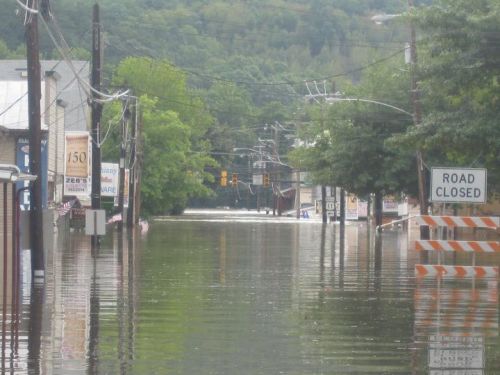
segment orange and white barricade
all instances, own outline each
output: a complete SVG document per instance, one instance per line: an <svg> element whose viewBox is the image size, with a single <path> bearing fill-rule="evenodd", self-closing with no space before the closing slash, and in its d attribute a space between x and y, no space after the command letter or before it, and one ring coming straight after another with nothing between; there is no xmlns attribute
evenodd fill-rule
<svg viewBox="0 0 500 375"><path fill-rule="evenodd" d="M432 251L448 251L465 252L488 253L500 253L500 241L464 241L442 240L416 240L415 245L417 251L425 250Z"/></svg>
<svg viewBox="0 0 500 375"><path fill-rule="evenodd" d="M487 266L475 266L475 257L476 253L481 253L496 254L500 253L500 241L466 241L444 240L424 240L420 239L415 241L416 251L458 252L472 253L473 261L473 266L431 265L425 265L419 264L415 265L415 275L420 278L423 277L453 277L464 278L468 277L477 278L498 278L499 274L499 267L495 266L491 267ZM425 225L433 227L457 227L480 228L498 230L500 222L500 217L471 217L449 216L440 216L422 215L416 217L416 222L420 225Z"/></svg>
<svg viewBox="0 0 500 375"><path fill-rule="evenodd" d="M486 228L495 230L500 227L500 217L472 217L450 216L440 216L423 215L415 217L417 224L421 225L425 225L433 227L456 227L479 228Z"/></svg>

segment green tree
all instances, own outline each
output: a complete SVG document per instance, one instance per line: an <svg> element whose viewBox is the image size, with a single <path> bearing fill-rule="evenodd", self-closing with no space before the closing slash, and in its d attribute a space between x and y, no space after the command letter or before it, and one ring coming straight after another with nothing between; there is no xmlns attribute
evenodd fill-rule
<svg viewBox="0 0 500 375"><path fill-rule="evenodd" d="M398 147L391 140L393 136L404 133L412 121L411 116L377 104L360 102L340 102L331 105L323 104L324 108L313 113L313 122L304 133L312 147L306 147L298 155L307 169L311 169L314 181L321 184L334 184L362 197L374 193L376 198L375 207L380 209L383 196L387 194L414 193L416 188L415 150ZM353 98L372 99L399 106L398 99L408 97L408 78L406 72L397 69L400 65L394 61L382 66L375 67L366 72L360 85L348 88L346 95ZM381 218L378 214L377 226Z"/></svg>
<svg viewBox="0 0 500 375"><path fill-rule="evenodd" d="M411 143L418 143L428 156L428 162L432 165L483 167L488 169L489 192L499 191L500 181L500 126L498 126L500 94L500 51L498 35L500 35L500 7L498 1L492 0L471 1L457 0L438 0L434 5L421 9L415 17L426 42L420 45L420 78L424 103L424 120L422 126L410 132L407 140Z"/></svg>
<svg viewBox="0 0 500 375"><path fill-rule="evenodd" d="M114 79L116 85L131 88L132 92L140 94L140 107L142 116L144 145L143 162L142 206L147 214L181 213L190 197L208 195L212 193L204 183L213 181L213 176L205 171L207 167L215 166L215 161L209 156L210 144L203 138L213 120L204 108L202 100L190 93L186 86L184 76L181 72L166 61L157 61L147 58L128 58L118 66ZM119 110L115 108L115 121Z"/></svg>

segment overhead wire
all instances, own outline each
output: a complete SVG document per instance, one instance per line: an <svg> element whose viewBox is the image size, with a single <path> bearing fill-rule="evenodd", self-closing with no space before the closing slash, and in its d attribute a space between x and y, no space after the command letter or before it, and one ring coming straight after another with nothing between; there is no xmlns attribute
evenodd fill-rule
<svg viewBox="0 0 500 375"><path fill-rule="evenodd" d="M48 13L40 18L48 34L54 45L86 93L88 100L96 100L100 102L107 102L121 98L128 94L129 90L111 95L105 93L95 89L79 75L67 53L64 49L71 51L71 49L67 43L58 24L57 20L48 8ZM39 10L27 6L29 0L24 5L20 0L16 0L17 3L30 14L38 14ZM50 18L59 37L60 41L59 42L51 30L45 18ZM95 94L106 99L96 98L94 94Z"/></svg>
<svg viewBox="0 0 500 375"><path fill-rule="evenodd" d="M1 112L0 113L0 117L2 116L12 108L25 97L28 93L29 92L27 92L23 94L23 95L18 98L6 108Z"/></svg>
<svg viewBox="0 0 500 375"><path fill-rule="evenodd" d="M106 102L118 99L128 94L128 91L111 95L102 92L93 88L90 84L80 77L75 68L71 60L67 55L63 49L58 43L56 39L45 20L44 21L42 17L42 22L46 28L49 36L53 42L56 48L63 58L81 85L85 92L89 100L95 100L101 102ZM96 99L93 94L96 94L107 99Z"/></svg>
<svg viewBox="0 0 500 375"><path fill-rule="evenodd" d="M26 4L23 4L20 0L16 0L16 1L20 7L21 6L26 12L33 14L37 14L39 13L37 9L32 8L28 7L29 0L26 1Z"/></svg>
<svg viewBox="0 0 500 375"><path fill-rule="evenodd" d="M71 59L65 49L69 51L72 50L67 43L55 17L52 13L50 16L51 22L53 24L59 40L55 36L45 18L46 17L41 17L41 21L54 45L68 66L84 89L89 100L96 100L100 102L107 102L118 99L126 95L130 92L127 90L123 92L110 95L101 91L95 89L91 84L87 82L79 75L74 66ZM95 95L106 98L105 99L95 98Z"/></svg>
<svg viewBox="0 0 500 375"><path fill-rule="evenodd" d="M54 99L47 105L44 106L44 110L40 116L43 117L52 107L59 99L62 94L76 79L76 77L71 80L60 90L58 92ZM27 91L19 97L12 103L0 113L0 117L3 115L11 109L27 95L28 95L28 91ZM55 70L59 64L63 62L63 60L58 60L49 70ZM18 124L19 122L11 123L2 124L1 126L6 126ZM83 107L82 103L87 102L82 99L81 103L78 104L78 108L82 106ZM64 113L67 114L73 112L73 110L68 111ZM46 124L48 129L53 124ZM79 72L81 72L85 67L83 65Z"/></svg>
<svg viewBox="0 0 500 375"><path fill-rule="evenodd" d="M224 82L232 84L252 86L262 86L266 87L273 86L284 86L301 85L305 82L310 82L328 80L333 78L337 78L350 75L367 69L373 66L387 61L405 51L407 47L403 47L388 55L357 68L334 74L321 77L311 78L304 78L299 81L289 80L291 81L271 82L256 82L237 80L232 80L221 77L211 75L198 72L189 68L183 67L178 67L188 74L214 81ZM148 55L150 58L155 59L162 58L159 56Z"/></svg>

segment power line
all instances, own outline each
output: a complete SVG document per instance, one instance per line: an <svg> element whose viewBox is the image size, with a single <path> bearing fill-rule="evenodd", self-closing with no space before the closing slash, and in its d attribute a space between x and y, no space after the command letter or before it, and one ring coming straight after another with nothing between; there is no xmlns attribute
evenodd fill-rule
<svg viewBox="0 0 500 375"><path fill-rule="evenodd" d="M199 29L195 27L199 33L192 33L178 30L178 25L173 31L165 29L166 30L160 30L154 25L142 25L146 28L153 29L157 32L161 31L168 34L183 35L197 38L226 39L232 42L234 38L238 38L242 41L257 41L257 39L250 40L249 35L254 36L272 34L294 38L298 37L292 32L288 32L284 33L271 30L259 30L251 31L245 30L246 25L242 25L234 23L211 20L202 20L224 25L241 27L244 31L244 35L234 32L221 30L217 30L215 35L201 33ZM382 48L393 49L396 47L383 47L384 44L402 45L405 41L383 41L372 44L362 43L362 41L353 39L341 38L333 42L329 42L328 45L334 47L347 47L370 48ZM187 22L186 26L194 26L188 23Z"/></svg>
<svg viewBox="0 0 500 375"><path fill-rule="evenodd" d="M297 81L289 80L291 81L273 82L252 82L248 81L232 80L221 77L215 76L194 71L188 68L175 66L177 68L188 74L207 79L207 80L223 82L236 85L259 86L269 87L276 86L285 86L302 85L306 82L322 81L345 76L365 70L371 67L387 61L405 51L404 47L391 54L367 64L351 70L349 70L339 73L326 76L314 78L307 78ZM163 59L159 56L154 56L150 54L148 57L152 59ZM174 67L171 63L170 65Z"/></svg>
<svg viewBox="0 0 500 375"><path fill-rule="evenodd" d="M182 68L183 70L190 74L211 79L215 81L219 81L236 84L254 86L272 86L295 85L301 85L305 82L309 82L329 80L335 78L346 76L365 70L371 67L387 61L399 54L405 51L405 48L399 50L392 54L363 66L350 70L340 73L326 76L318 78L311 78L305 79L301 81L265 82L259 82L237 81L230 80L219 77L212 76L203 74L190 70Z"/></svg>
<svg viewBox="0 0 500 375"><path fill-rule="evenodd" d="M28 92L27 92L21 96L12 103L5 109L1 112L0 113L0 117L10 110L12 108L18 103L26 96L27 96Z"/></svg>
<svg viewBox="0 0 500 375"><path fill-rule="evenodd" d="M67 43L55 17L51 14L50 18L57 34L58 34L59 42L53 33L44 17L41 17L41 21L45 27L48 34L54 45L63 58L66 63L84 89L89 100L94 100L92 93L93 93L105 98L106 99L100 99L101 103L118 99L128 94L128 89L124 92L110 95L97 90L80 76L76 70L71 60L68 56L68 52L70 53L71 49Z"/></svg>

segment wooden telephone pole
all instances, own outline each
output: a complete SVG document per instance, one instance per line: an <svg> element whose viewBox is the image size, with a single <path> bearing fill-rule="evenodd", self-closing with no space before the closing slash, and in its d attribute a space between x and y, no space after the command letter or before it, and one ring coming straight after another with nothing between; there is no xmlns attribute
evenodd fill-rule
<svg viewBox="0 0 500 375"><path fill-rule="evenodd" d="M102 104L97 100L101 97L94 91L92 93L92 101L91 105L92 119L91 135L92 143L92 175L91 198L92 209L101 209L101 160L100 137L100 128L102 113ZM92 50L92 62L91 85L94 90L100 91L101 87L101 37L100 28L99 5L94 3L93 12L93 27ZM92 236L92 244L98 244L98 236Z"/></svg>
<svg viewBox="0 0 500 375"><path fill-rule="evenodd" d="M128 99L124 99L122 103L123 109L122 121L121 126L121 144L120 148L119 171L119 187L118 206L118 210L121 215L122 220L118 222L118 226L117 228L120 233L123 229L123 224L125 220L124 210L124 206L125 178L125 170L126 148L127 129L128 123L129 114L128 103Z"/></svg>
<svg viewBox="0 0 500 375"><path fill-rule="evenodd" d="M40 109L41 93L41 78L39 54L38 14L34 12L30 12L25 27L27 54L28 88L29 124L29 163L30 173L38 177L32 184L30 198L30 243L32 255L32 280L44 282L44 262L43 229L42 188L41 153L41 113ZM28 7L32 9L38 9L38 0L33 0L28 3ZM42 1L46 7L48 0L42 0Z"/></svg>
<svg viewBox="0 0 500 375"><path fill-rule="evenodd" d="M136 224L135 220L136 212L136 196L137 174L138 167L137 156L137 139L138 129L139 107L139 99L135 96L135 104L133 113L134 117L134 123L131 129L131 153L129 169L130 170L129 181L129 206L127 212L127 228L133 228Z"/></svg>
<svg viewBox="0 0 500 375"><path fill-rule="evenodd" d="M417 60L416 39L416 31L412 20L410 27L410 63L411 85L411 95L413 106L413 113L414 123L416 126L420 126L422 119L422 113L419 90L416 75ZM416 153L417 165L418 187L418 191L420 211L421 215L428 215L427 183L426 172L421 151L419 148ZM429 226L421 226L420 229L421 235L421 239L429 239ZM413 0L408 0L408 6L410 10L414 8L414 4Z"/></svg>

